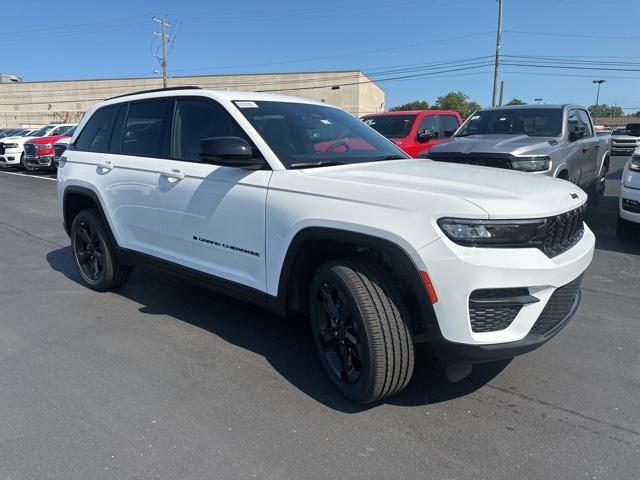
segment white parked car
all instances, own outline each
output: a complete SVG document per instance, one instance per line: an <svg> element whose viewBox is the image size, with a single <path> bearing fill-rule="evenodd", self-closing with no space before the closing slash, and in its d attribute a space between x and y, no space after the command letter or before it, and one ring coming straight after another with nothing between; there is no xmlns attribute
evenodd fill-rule
<svg viewBox="0 0 640 480"><path fill-rule="evenodd" d="M11 137L7 137L0 139L0 167L19 166L26 168L25 162L24 143L30 139L49 136L58 134L68 130L71 124L51 124L30 132L27 136Z"/></svg>
<svg viewBox="0 0 640 480"><path fill-rule="evenodd" d="M619 213L616 232L619 239L624 240L640 240L640 147L634 153L624 168L620 189L619 202Z"/></svg>
<svg viewBox="0 0 640 480"><path fill-rule="evenodd" d="M413 373L415 344L429 342L453 381L465 376L473 363L509 358L537 348L560 331L574 314L580 300L580 279L593 257L595 237L583 221L587 194L571 183L546 176L475 166L411 159L386 138L341 109L322 103L288 96L249 92L217 92L184 87L133 94L100 102L87 111L59 165L57 187L60 212L71 240L73 260L84 284L95 290L109 290L127 282L136 263L171 271L223 293L252 302L283 315L299 314L310 321L315 346L329 379L346 398L363 403L379 400L405 388Z"/></svg>

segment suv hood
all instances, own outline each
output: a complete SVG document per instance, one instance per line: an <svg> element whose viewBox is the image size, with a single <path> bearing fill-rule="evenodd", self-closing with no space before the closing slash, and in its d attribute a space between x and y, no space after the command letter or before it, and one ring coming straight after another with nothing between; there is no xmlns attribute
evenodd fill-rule
<svg viewBox="0 0 640 480"><path fill-rule="evenodd" d="M344 182L373 186L397 191L408 190L464 199L474 204L486 212L490 218L506 219L539 218L555 215L576 208L586 201L587 195L578 187L569 182L542 175L538 175L486 167L435 162L427 159L408 159L366 163L301 170L304 174L322 177ZM384 195L393 195L393 192L385 192Z"/></svg>
<svg viewBox="0 0 640 480"><path fill-rule="evenodd" d="M429 153L449 152L466 154L473 153L501 153L512 154L517 156L531 154L537 154L546 152L552 145L557 144L557 139L550 137L533 137L525 135L504 134L504 135L495 134L489 135L471 135L467 137L453 137L449 140L438 144L431 149Z"/></svg>

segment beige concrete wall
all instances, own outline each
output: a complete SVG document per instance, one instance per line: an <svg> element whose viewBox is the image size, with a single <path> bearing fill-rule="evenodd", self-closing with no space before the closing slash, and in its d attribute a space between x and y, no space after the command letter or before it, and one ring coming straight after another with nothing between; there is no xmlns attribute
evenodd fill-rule
<svg viewBox="0 0 640 480"><path fill-rule="evenodd" d="M38 82L27 82L12 84L0 84L0 127L37 126L51 122L74 121L93 103L114 96L137 91L162 87L161 78L131 78L120 79ZM345 71L341 72L323 72L297 73L172 77L169 86L193 85L216 90L263 91L277 91L282 93L334 104L357 116L367 113L382 111L384 107L384 92L360 71ZM322 88L308 89L317 86ZM331 88L340 85L338 89Z"/></svg>

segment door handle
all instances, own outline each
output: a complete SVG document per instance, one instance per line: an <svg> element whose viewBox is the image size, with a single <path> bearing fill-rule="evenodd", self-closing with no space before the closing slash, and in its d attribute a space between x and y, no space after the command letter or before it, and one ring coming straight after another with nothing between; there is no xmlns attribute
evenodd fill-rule
<svg viewBox="0 0 640 480"><path fill-rule="evenodd" d="M174 170L169 170L161 171L160 174L165 177L168 178L176 180L182 180L185 176L185 174L180 171L176 169L172 169Z"/></svg>
<svg viewBox="0 0 640 480"><path fill-rule="evenodd" d="M601 148L602 147L598 144L597 146L596 144L594 148L597 150Z"/></svg>
<svg viewBox="0 0 640 480"><path fill-rule="evenodd" d="M583 147L582 149L582 153L586 153L589 149L588 147Z"/></svg>
<svg viewBox="0 0 640 480"><path fill-rule="evenodd" d="M112 170L114 167L111 161L106 161L102 162L98 162L97 165L99 168L107 170Z"/></svg>

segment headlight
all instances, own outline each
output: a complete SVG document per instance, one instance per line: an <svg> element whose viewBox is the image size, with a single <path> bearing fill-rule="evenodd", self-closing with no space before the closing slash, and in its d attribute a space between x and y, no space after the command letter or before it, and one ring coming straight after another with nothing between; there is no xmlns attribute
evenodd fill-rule
<svg viewBox="0 0 640 480"><path fill-rule="evenodd" d="M545 219L523 220L519 221L509 220L478 220L447 218L438 219L438 224L450 240L463 246L500 246L505 247L514 246L534 246L534 239L539 228L545 224Z"/></svg>
<svg viewBox="0 0 640 480"><path fill-rule="evenodd" d="M640 155L634 155L631 159L629 166L630 170L639 171L640 171Z"/></svg>
<svg viewBox="0 0 640 480"><path fill-rule="evenodd" d="M53 148L53 145L51 144L40 144L36 146L38 149L42 149L44 150Z"/></svg>
<svg viewBox="0 0 640 480"><path fill-rule="evenodd" d="M550 157L546 156L532 156L528 157L516 157L511 161L512 167L515 170L523 171L528 172L535 172L546 171L550 169L551 165L551 161Z"/></svg>
<svg viewBox="0 0 640 480"><path fill-rule="evenodd" d="M16 143L4 143L4 148L17 148L18 146L18 144Z"/></svg>

